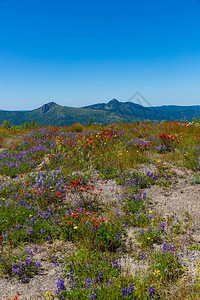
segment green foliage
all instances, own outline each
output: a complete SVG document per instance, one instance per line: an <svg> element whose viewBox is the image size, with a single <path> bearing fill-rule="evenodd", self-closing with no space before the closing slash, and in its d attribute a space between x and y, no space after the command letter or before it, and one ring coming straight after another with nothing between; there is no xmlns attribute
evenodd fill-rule
<svg viewBox="0 0 200 300"><path fill-rule="evenodd" d="M18 255L11 256L10 257L8 253L2 255L0 262L0 266L1 270L4 274L11 276L9 277L15 277L19 279L24 283L28 282L31 278L39 272L40 267L40 263L36 263L38 262L33 258L34 253L30 250L25 250L24 252Z"/></svg>
<svg viewBox="0 0 200 300"><path fill-rule="evenodd" d="M40 127L39 123L32 119L33 120L29 120L31 121L29 122L26 121L23 125L22 123L21 128L26 129L24 130L29 129L40 128L41 126Z"/></svg>
<svg viewBox="0 0 200 300"><path fill-rule="evenodd" d="M200 184L200 174L196 174L191 178L190 182L193 184Z"/></svg>
<svg viewBox="0 0 200 300"><path fill-rule="evenodd" d="M183 268L181 264L175 254L175 248L172 244L170 247L166 242L163 244L163 248L162 253L159 252L155 254L155 257L151 264L151 266L149 270L153 270L153 275L159 280L163 282L167 283L168 280L175 280L182 274L183 270Z"/></svg>
<svg viewBox="0 0 200 300"><path fill-rule="evenodd" d="M82 132L83 132L84 128L84 126L79 123L77 123L75 124L69 128L69 131L74 132L79 132L77 133Z"/></svg>
<svg viewBox="0 0 200 300"><path fill-rule="evenodd" d="M93 119L90 117L88 124L90 127L93 123Z"/></svg>
<svg viewBox="0 0 200 300"><path fill-rule="evenodd" d="M31 242L42 241L46 240L49 235L51 238L55 238L59 235L60 229L58 224L57 226L54 222L53 216L49 216L48 218L41 218L36 212L36 207L32 206L28 207L24 206L23 203L18 203L17 207L14 203L2 199L0 205L0 235L5 235L4 242L12 247L16 247L20 242ZM9 218L12 214L15 218Z"/></svg>
<svg viewBox="0 0 200 300"><path fill-rule="evenodd" d="M146 248L151 246L155 243L160 244L163 240L163 238L161 236L161 232L153 228L154 229L150 228L152 229L147 231L141 230L137 237L138 240L141 244L142 249L146 249Z"/></svg>
<svg viewBox="0 0 200 300"><path fill-rule="evenodd" d="M9 122L10 121L5 120L3 124L3 128L8 129L11 127L11 126Z"/></svg>
<svg viewBox="0 0 200 300"><path fill-rule="evenodd" d="M69 279L70 283L70 290L59 294L64 296L64 299L72 299L77 298L86 299L90 299L91 295L94 294L96 299L121 299L122 295L123 295L122 290L127 288L127 286L130 286L130 294L132 299L136 299L134 295L134 281L129 277L121 274L121 267L117 258L113 255L108 255L108 254L96 251L89 252L85 250L81 250L76 253L66 261L65 273L64 277ZM125 299L127 297L122 297Z"/></svg>
<svg viewBox="0 0 200 300"><path fill-rule="evenodd" d="M187 247L187 249L200 251L200 246L196 244L194 244L192 245Z"/></svg>

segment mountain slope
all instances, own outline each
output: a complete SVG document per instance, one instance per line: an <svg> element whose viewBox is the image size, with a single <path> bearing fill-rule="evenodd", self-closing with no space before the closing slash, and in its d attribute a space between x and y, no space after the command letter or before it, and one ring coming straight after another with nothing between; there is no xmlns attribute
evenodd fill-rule
<svg viewBox="0 0 200 300"><path fill-rule="evenodd" d="M113 99L107 103L100 103L80 108L76 108L59 105L53 102L48 103L39 108L29 111L8 111L0 110L0 124L3 124L4 120L6 120L16 126L22 124L27 121L33 120L42 125L47 125L60 126L71 125L75 123L88 124L90 118L95 123L107 124L121 122L131 123L130 122L147 120L156 121L171 121L175 120L179 121L185 118L189 121L193 120L194 115L199 118L200 116L200 105L192 106L177 106L175 105L155 107L144 107L141 105L131 102L120 102L116 99Z"/></svg>
<svg viewBox="0 0 200 300"><path fill-rule="evenodd" d="M131 102L120 102L115 99L113 99L107 103L100 103L85 107L85 108L94 109L107 110L124 115L128 116L130 121L138 121L146 119L156 121L164 121L162 120L171 121L175 120L179 121L185 118L189 121L191 121L195 115L198 119L200 116L200 105L192 106L184 106L168 105L170 106L165 105L157 107L145 107L141 105Z"/></svg>
<svg viewBox="0 0 200 300"><path fill-rule="evenodd" d="M64 106L61 106L55 103L50 102L37 109L30 111L26 112L6 111L0 111L0 124L7 120L15 126L23 124L26 121L34 120L42 125L47 125L60 126L71 125L77 123L88 124L90 119L97 123L108 124L116 122L129 122L129 118L113 112L101 110L96 110L84 108L76 108Z"/></svg>

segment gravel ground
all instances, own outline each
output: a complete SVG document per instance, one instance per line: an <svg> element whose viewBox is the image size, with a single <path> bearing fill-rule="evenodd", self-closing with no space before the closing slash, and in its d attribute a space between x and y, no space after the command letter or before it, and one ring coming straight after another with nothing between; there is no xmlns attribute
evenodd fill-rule
<svg viewBox="0 0 200 300"><path fill-rule="evenodd" d="M72 243L68 242L63 245L60 241L56 241L52 244L43 244L42 246L38 246L38 250L34 258L41 263L41 269L38 275L36 275L27 283L21 283L18 279L14 278L0 278L0 289L1 293L0 296L0 300L12 300L16 296L18 291L20 293L19 300L27 300L46 299L44 295L47 291L56 292L56 283L58 278L62 276L63 268L64 264L61 262L56 266L52 263L48 257L52 252L55 257L60 259L67 255L71 254L74 247ZM32 249L34 247L28 247Z"/></svg>
<svg viewBox="0 0 200 300"><path fill-rule="evenodd" d="M200 251L187 249L189 244L198 244L200 247L200 227L199 223L200 211L200 185L196 184L191 184L189 180L193 177L193 173L186 170L170 166L174 173L173 179L177 183L170 190L164 187L155 185L146 189L147 196L152 198L152 210L158 215L165 218L167 226L165 230L171 230L172 225L180 223L189 227L182 226L182 231L178 238L181 245L181 250L178 254L179 259L188 268L188 273L193 279L197 272L196 262L200 260ZM62 276L62 270L63 266L61 262L56 268L53 263L48 261L47 254L53 246L57 249L54 256L61 257L62 255L61 251L65 249L67 254L71 253L74 246L70 242L64 245L60 242L56 241L55 245L50 245L46 244L38 247L38 253L36 258L41 261L42 271L32 279L29 283L25 284L21 283L16 279L0 278L0 300L12 300L18 291L20 293L19 300L28 300L45 299L44 296L47 291L56 292L56 284L58 277ZM99 198L103 205L111 204L117 207L118 200L123 194L123 188L116 184L114 180L102 180L98 178L98 174L94 173L91 181L96 186L94 191L100 194ZM133 257L127 256L121 259L121 264L124 269L129 269L130 274L135 275L137 269L146 271L148 262L134 260ZM138 168L141 173L146 171L155 172L156 169L154 165L143 165ZM130 230L128 240L134 245L135 241L133 231ZM73 194L68 194L66 199L75 201ZM99 191L102 187L102 192ZM157 246L155 245L154 251Z"/></svg>
<svg viewBox="0 0 200 300"><path fill-rule="evenodd" d="M41 272L37 275L32 278L29 283L22 283L18 280L14 278L0 278L0 300L12 300L16 296L18 291L20 293L19 300L31 300L46 299L44 296L47 291L56 292L56 283L58 278L63 276L62 270L64 265L61 263L56 267L51 263L47 257L47 253L51 251L54 248L58 248L59 250L55 252L55 256L61 258L61 250L65 249L66 253L70 254L75 246L71 243L67 243L63 245L58 241L54 244L45 244L39 247L38 248L38 254L34 256L36 260L41 262ZM94 173L91 181L95 186L93 193L98 193L100 202L102 202L102 206L107 204L114 203L118 203L118 199L123 191L122 187L117 185L114 180L106 180L98 179L98 174ZM81 199L73 193L68 193L65 201L78 201ZM69 284L66 280L66 286ZM101 187L102 191L99 191Z"/></svg>

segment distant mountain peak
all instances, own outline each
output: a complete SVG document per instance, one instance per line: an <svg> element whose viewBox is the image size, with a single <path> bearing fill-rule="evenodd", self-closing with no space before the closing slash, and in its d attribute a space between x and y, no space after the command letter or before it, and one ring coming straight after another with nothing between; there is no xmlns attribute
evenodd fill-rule
<svg viewBox="0 0 200 300"><path fill-rule="evenodd" d="M108 102L111 103L109 102L115 103L119 103L119 101L115 98L114 98Z"/></svg>
<svg viewBox="0 0 200 300"><path fill-rule="evenodd" d="M120 102L116 99L115 98L111 100L105 105L105 109L110 110L116 109L120 104Z"/></svg>
<svg viewBox="0 0 200 300"><path fill-rule="evenodd" d="M50 102L48 103L43 105L40 109L40 114L43 115L53 107L57 105L55 102Z"/></svg>

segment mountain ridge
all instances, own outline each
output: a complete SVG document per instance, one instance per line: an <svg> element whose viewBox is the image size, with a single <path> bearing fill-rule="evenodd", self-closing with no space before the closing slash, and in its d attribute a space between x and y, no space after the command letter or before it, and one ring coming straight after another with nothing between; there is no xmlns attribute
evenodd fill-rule
<svg viewBox="0 0 200 300"><path fill-rule="evenodd" d="M170 105L166 105L151 107L145 107L139 104L132 102L121 102L114 98L107 103L98 103L78 108L62 106L52 101L47 103L36 109L27 111L12 111L0 110L0 125L6 120L15 126L20 125L32 119L42 125L48 125L59 126L72 125L75 123L87 124L91 120L96 123L107 124L121 122L129 123L139 121L149 120L154 122L167 121L171 121L175 120L180 121L185 117L188 121L192 120L195 115L198 119L200 116L200 105L186 106Z"/></svg>

